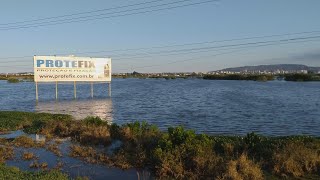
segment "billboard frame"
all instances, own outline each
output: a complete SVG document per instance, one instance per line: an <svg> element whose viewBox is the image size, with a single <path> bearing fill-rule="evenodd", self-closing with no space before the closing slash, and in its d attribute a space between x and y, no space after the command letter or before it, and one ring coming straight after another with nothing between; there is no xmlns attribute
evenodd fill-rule
<svg viewBox="0 0 320 180"><path fill-rule="evenodd" d="M74 99L78 98L77 97L77 90L76 82L90 82L90 90L91 98L95 97L94 96L94 82L99 82L101 83L106 82L108 85L108 96L111 97L111 84L112 74L111 69L112 71L112 60L111 58L107 58L105 59L110 59L110 68L109 72L110 76L110 81L73 81L74 87ZM35 88L36 102L38 102L39 98L39 94L38 83L42 82L43 83L50 83L55 82L55 99L58 100L58 82L67 83L73 82L71 81L35 81L35 77L34 75L35 86L36 86ZM37 55L34 55L33 58L33 65L34 73L35 75L35 60ZM93 58L91 57L81 57L71 56L69 57L76 58ZM101 58L94 58L97 59L103 59ZM55 54L54 57L56 57ZM66 57L68 56L63 56Z"/></svg>

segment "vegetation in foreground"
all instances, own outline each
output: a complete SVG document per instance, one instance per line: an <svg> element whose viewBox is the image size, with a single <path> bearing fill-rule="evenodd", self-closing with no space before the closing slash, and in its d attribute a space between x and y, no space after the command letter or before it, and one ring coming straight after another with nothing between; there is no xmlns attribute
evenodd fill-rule
<svg viewBox="0 0 320 180"><path fill-rule="evenodd" d="M2 166L0 163L0 177L1 179L20 180L24 179L41 180L52 180L56 179L63 180L67 180L69 179L67 175L62 173L57 170L48 171L36 172L32 172L22 171L19 169L15 167L9 167L2 164Z"/></svg>
<svg viewBox="0 0 320 180"><path fill-rule="evenodd" d="M320 139L315 137L303 136L275 137L267 137L251 133L244 136L210 136L203 134L197 134L191 130L187 130L182 127L169 127L167 132L162 132L155 126L144 123L137 122L119 126L114 124L110 125L99 118L95 117L89 117L77 123L68 115L63 115L40 113L42 114L21 112L0 112L0 122L6 118L6 124L1 124L2 129L9 130L23 129L25 132L45 134L47 138L60 137L70 137L81 145L70 147L70 156L79 158L89 163L100 163L125 169L129 168L146 169L153 173L157 178L192 179L280 179L291 179L296 178L305 179L312 178L316 179L320 177ZM111 154L104 153L95 149L96 145L100 145L108 146L115 141L121 141L122 145ZM17 145L22 146L32 145L32 143L21 144L19 140L13 140ZM1 140L0 144L5 144L5 140ZM8 152L8 149L4 149L3 152ZM0 168L8 168L4 166Z"/></svg>

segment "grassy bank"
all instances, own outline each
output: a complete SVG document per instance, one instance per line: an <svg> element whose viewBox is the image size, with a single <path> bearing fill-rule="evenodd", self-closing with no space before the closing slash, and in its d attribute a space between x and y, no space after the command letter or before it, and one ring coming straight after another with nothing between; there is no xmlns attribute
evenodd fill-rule
<svg viewBox="0 0 320 180"><path fill-rule="evenodd" d="M1 128L5 130L13 130L22 129L27 132L44 134L47 138L60 137L69 137L74 141L79 142L79 145L70 147L70 156L78 158L90 163L98 163L125 169L129 168L146 169L153 173L157 178L192 179L276 179L288 178L286 179L299 178L303 179L312 178L319 179L320 167L320 139L316 137L302 136L276 137L268 137L259 135L254 133L250 133L245 136L210 136L203 134L197 134L191 130L187 130L182 127L171 127L165 132L161 131L155 126L145 123L136 122L120 126L114 124L110 125L98 118L94 117L89 117L81 121L75 122L69 115L59 115L40 113L42 114L21 112L0 112L0 120ZM100 152L95 149L96 145L108 146L115 141L121 141L122 145L112 154L108 154Z"/></svg>

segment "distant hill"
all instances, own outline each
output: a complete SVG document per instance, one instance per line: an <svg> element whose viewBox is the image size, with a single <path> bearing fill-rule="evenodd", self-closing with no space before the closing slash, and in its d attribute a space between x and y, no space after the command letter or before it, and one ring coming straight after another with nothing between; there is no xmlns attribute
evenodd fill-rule
<svg viewBox="0 0 320 180"><path fill-rule="evenodd" d="M250 66L236 67L232 68L228 68L220 70L218 71L224 71L237 72L256 71L263 71L274 72L279 70L282 71L297 71L304 70L318 72L320 71L320 67L312 67L304 65L298 64L277 64L275 65L266 65Z"/></svg>

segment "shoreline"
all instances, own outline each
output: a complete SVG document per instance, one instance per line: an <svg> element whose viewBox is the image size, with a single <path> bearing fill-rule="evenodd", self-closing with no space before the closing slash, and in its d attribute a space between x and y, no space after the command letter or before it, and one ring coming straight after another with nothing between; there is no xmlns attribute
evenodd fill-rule
<svg viewBox="0 0 320 180"><path fill-rule="evenodd" d="M293 73L289 74L212 74L190 75L183 75L179 76L173 75L164 75L158 76L142 74L136 74L118 75L114 75L113 78L120 79L126 79L130 78L137 79L163 79L167 80L182 79L193 79L216 80L232 80L255 81L263 82L272 81L282 81L305 82L316 82L320 81L320 74L306 74ZM0 80L7 80L8 83L31 82L35 79L33 75L23 76L19 75L19 76L12 76L5 77L7 76L0 76Z"/></svg>

